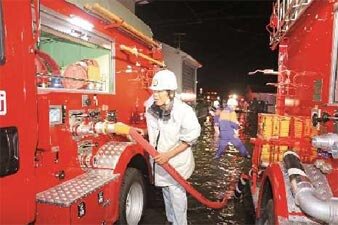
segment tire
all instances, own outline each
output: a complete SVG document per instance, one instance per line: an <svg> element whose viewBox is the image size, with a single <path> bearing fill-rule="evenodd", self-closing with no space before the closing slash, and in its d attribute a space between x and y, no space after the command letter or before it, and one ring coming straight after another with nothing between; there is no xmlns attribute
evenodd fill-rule
<svg viewBox="0 0 338 225"><path fill-rule="evenodd" d="M273 199L269 199L264 209L260 218L257 222L257 225L274 225L274 206Z"/></svg>
<svg viewBox="0 0 338 225"><path fill-rule="evenodd" d="M146 194L145 191L145 182L142 173L138 170L134 168L128 168L125 173L125 174L121 188L119 210L119 219L118 224L122 225L137 225L140 221L144 211Z"/></svg>

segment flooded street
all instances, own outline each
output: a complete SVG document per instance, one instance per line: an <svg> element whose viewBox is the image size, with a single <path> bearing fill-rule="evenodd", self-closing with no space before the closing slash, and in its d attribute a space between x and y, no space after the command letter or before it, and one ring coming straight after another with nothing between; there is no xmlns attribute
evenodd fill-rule
<svg viewBox="0 0 338 225"><path fill-rule="evenodd" d="M219 160L214 160L215 152L215 143L212 124L207 121L202 124L202 132L198 142L194 147L194 153L196 165L195 171L189 180L194 187L204 195L207 199L215 200L222 197L224 193L229 187L230 182L234 180L238 180L240 173L249 171L250 160L241 158L238 152L228 152ZM193 225L196 224L215 224L219 225L228 224L254 224L254 212L251 197L247 189L240 200L236 199L230 199L227 206L220 210L208 209L189 195L188 196L188 223ZM156 195L155 200L151 200L141 224L164 224L166 220L164 206L160 189L155 190Z"/></svg>

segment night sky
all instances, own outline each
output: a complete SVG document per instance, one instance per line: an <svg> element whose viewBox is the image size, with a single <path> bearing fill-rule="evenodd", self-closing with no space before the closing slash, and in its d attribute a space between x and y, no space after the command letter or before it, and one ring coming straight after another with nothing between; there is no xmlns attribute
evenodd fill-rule
<svg viewBox="0 0 338 225"><path fill-rule="evenodd" d="M265 28L268 23L272 8L272 0L251 1L249 0L243 1L239 0L207 1L170 1L152 0L149 4L137 5L136 9L136 13L144 22L150 26L154 34L154 38L160 41L168 44L174 47L178 47L178 42L177 33L182 33L180 44L180 48L201 63L204 66L198 70L198 87L202 87L205 90L213 90L225 93L233 91L244 93L248 84L256 92L261 92L272 91L275 89L265 85L266 82L274 82L275 77L260 74L255 76L247 76L248 72L258 69L264 69L268 68L277 69L277 51L272 51L269 47L269 35Z"/></svg>

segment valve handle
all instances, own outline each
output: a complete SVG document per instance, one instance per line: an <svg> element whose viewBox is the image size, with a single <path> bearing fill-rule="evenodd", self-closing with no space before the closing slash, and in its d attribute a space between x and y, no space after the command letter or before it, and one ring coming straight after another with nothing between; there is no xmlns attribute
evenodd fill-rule
<svg viewBox="0 0 338 225"><path fill-rule="evenodd" d="M318 123L325 123L331 120L336 121L338 120L338 118L336 114L333 116L329 116L331 115L326 112L323 112L323 113L322 117L319 117L317 113L314 113L312 117L312 123L314 127L318 125Z"/></svg>

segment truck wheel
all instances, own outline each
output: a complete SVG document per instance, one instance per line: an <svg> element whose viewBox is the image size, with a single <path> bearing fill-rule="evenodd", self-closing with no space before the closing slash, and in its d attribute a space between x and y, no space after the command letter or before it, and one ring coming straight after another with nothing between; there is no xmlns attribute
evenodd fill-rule
<svg viewBox="0 0 338 225"><path fill-rule="evenodd" d="M145 204L145 184L142 173L138 170L134 168L128 168L125 173L124 179L121 187L120 202L120 212L118 225L119 224L137 225L141 219L143 212Z"/></svg>
<svg viewBox="0 0 338 225"><path fill-rule="evenodd" d="M267 203L257 224L260 225L274 225L274 208L273 199L269 199Z"/></svg>

